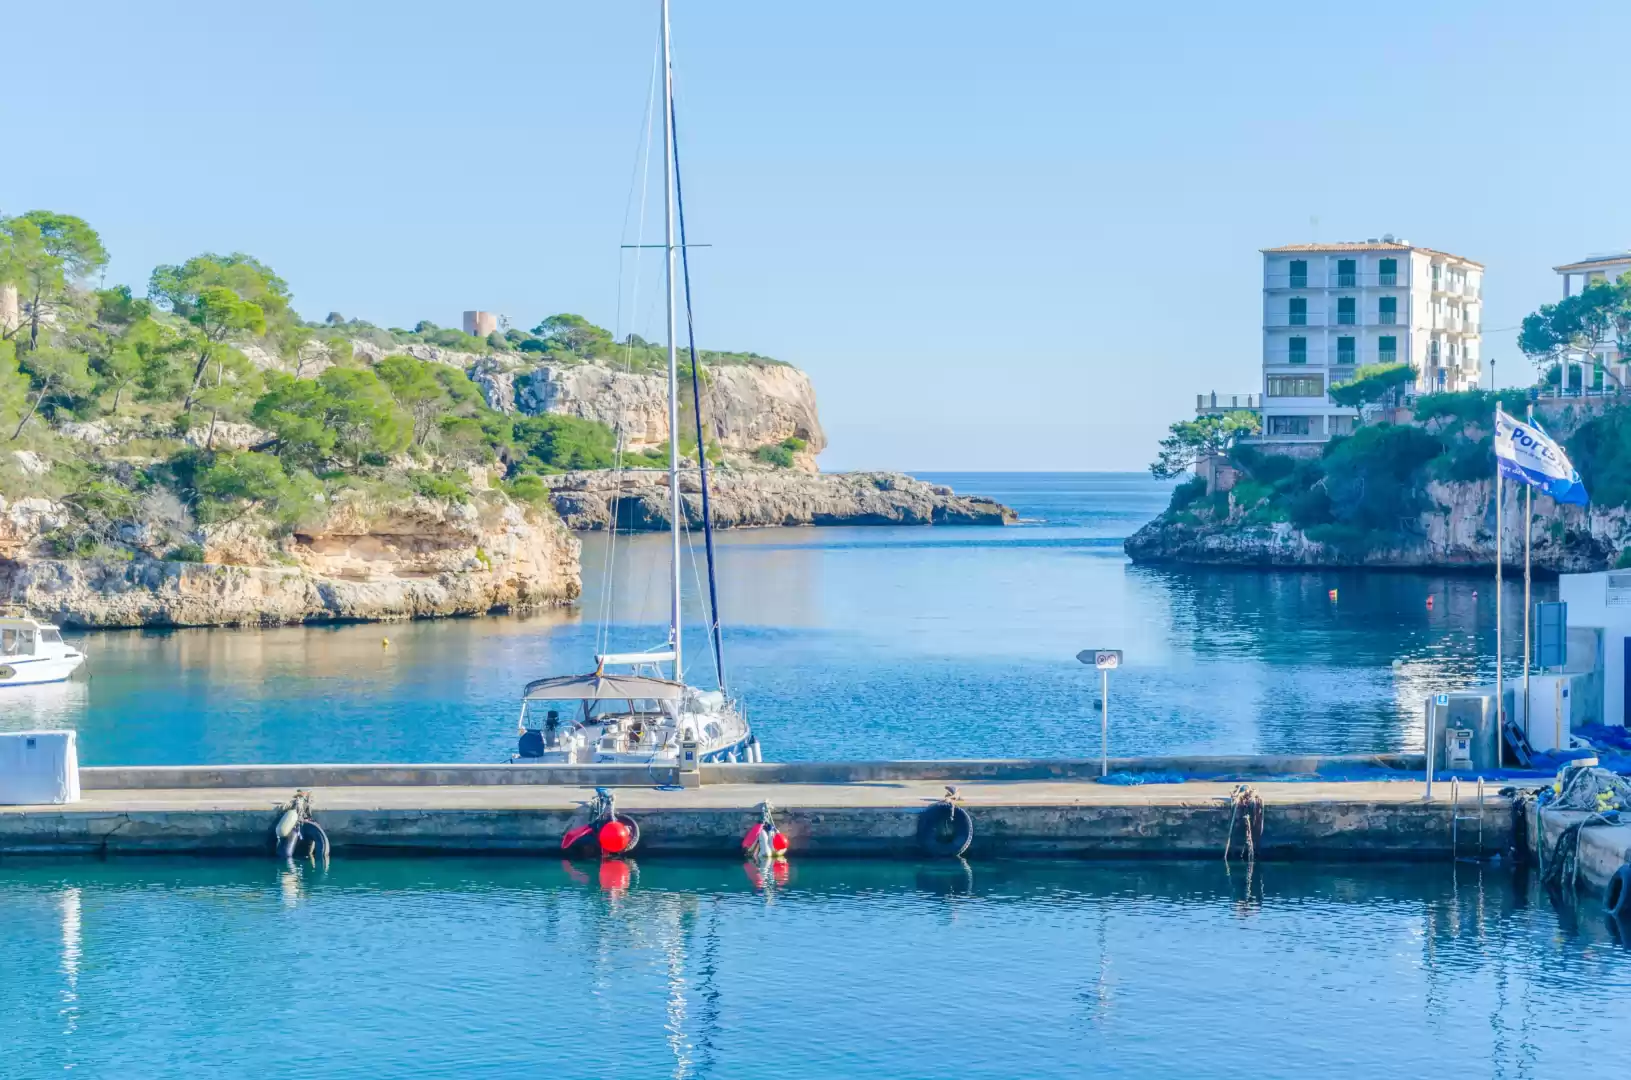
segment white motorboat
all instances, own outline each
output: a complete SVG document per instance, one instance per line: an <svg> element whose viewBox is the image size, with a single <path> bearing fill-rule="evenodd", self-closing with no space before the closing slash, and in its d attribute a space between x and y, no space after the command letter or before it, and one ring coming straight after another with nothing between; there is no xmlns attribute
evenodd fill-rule
<svg viewBox="0 0 1631 1080"><path fill-rule="evenodd" d="M682 538L686 512L680 490L681 454L676 299L676 262L686 258L684 211L675 128L668 0L661 0L661 26L663 77L664 215L665 243L655 246L664 250L667 299L667 376L670 543L669 591L670 615L668 641L659 651L598 655L592 673L540 678L525 686L519 724L519 745L512 761L583 764L602 763L678 765L682 746L692 747L699 762L761 761L759 747L741 706L727 692L717 595L707 462L695 341L689 341L693 410L708 579L709 638L717 689L699 689L685 683L681 592ZM685 274L686 327L691 327L689 276ZM615 667L628 667L628 673L608 672ZM614 504L611 521L620 519Z"/></svg>
<svg viewBox="0 0 1631 1080"><path fill-rule="evenodd" d="M30 616L25 612L13 609L0 612L0 687L65 681L86 661L85 653L64 642L58 627Z"/></svg>

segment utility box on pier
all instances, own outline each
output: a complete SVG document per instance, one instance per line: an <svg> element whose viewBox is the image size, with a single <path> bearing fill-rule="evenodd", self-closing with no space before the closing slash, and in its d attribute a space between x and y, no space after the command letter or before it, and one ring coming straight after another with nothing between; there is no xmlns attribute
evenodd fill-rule
<svg viewBox="0 0 1631 1080"><path fill-rule="evenodd" d="M76 733L72 731L30 731L0 734L0 805L62 804L79 801L80 795L77 755Z"/></svg>
<svg viewBox="0 0 1631 1080"><path fill-rule="evenodd" d="M1446 704L1437 704L1437 697L1428 698L1426 704L1426 729L1433 742L1433 759L1437 770L1491 771L1497 768L1498 712L1494 692L1462 691L1438 696L1446 699Z"/></svg>

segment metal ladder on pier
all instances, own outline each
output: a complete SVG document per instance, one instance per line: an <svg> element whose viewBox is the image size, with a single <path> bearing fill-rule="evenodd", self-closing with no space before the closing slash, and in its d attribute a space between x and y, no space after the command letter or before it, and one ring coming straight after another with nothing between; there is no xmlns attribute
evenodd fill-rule
<svg viewBox="0 0 1631 1080"><path fill-rule="evenodd" d="M1477 844L1471 861L1481 861L1484 856L1485 800L1486 793L1484 780L1480 775L1476 783L1476 814L1462 812L1459 778L1451 777L1451 823L1452 861L1461 859L1459 852L1459 829L1463 822L1477 822Z"/></svg>

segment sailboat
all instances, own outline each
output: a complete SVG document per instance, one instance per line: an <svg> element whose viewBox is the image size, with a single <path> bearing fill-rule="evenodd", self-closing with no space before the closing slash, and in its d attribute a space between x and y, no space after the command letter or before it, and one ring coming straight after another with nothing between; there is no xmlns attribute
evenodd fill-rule
<svg viewBox="0 0 1631 1080"><path fill-rule="evenodd" d="M702 762L751 762L763 759L742 707L727 692L718 610L707 457L701 415L701 398L694 335L688 334L702 512L707 557L710 634L718 689L699 689L685 683L682 596L682 530L685 508L680 494L679 375L677 344L677 269L684 268L687 327L691 327L690 289L684 230L683 192L678 165L668 0L661 0L662 73L663 77L665 274L667 302L667 400L669 425L670 571L670 620L667 646L651 652L597 654L594 672L546 677L529 682L523 691L515 763L678 765L683 748Z"/></svg>

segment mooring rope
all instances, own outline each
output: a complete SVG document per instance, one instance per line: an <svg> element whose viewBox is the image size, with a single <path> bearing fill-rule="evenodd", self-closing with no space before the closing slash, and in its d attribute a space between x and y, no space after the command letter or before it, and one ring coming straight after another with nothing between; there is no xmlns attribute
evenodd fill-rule
<svg viewBox="0 0 1631 1080"><path fill-rule="evenodd" d="M1229 797L1232 806L1230 823L1222 857L1227 862L1230 856L1236 822L1244 815L1245 839L1245 859L1254 863L1257 843L1262 836L1264 823L1262 798L1251 785L1242 783L1237 785Z"/></svg>

